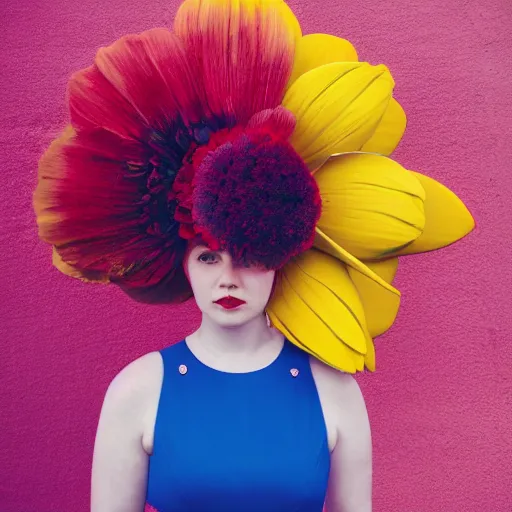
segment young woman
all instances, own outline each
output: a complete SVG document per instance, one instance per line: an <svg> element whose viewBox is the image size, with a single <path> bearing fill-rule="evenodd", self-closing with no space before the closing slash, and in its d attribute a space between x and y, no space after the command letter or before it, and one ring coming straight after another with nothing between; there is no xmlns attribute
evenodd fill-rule
<svg viewBox="0 0 512 512"><path fill-rule="evenodd" d="M181 342L139 358L122 370L112 382L106 395L97 432L92 473L92 512L142 512L146 500L159 511L288 511L321 512L327 492L327 511L332 512L371 512L371 437L367 413L358 385L352 376L333 369L294 346L278 331L268 326L264 311L271 293L275 273L251 267L235 266L228 252L212 251L201 244L191 247L185 261L195 299L202 312L201 328Z"/></svg>
<svg viewBox="0 0 512 512"><path fill-rule="evenodd" d="M175 303L194 296L203 314L199 330L180 342L135 360L114 377L103 402L94 452L91 504L93 512L142 512L145 500L160 512L321 512L325 500L328 512L369 512L371 508L371 442L368 418L359 388L351 373L376 369L373 339L391 327L399 306L399 292L391 285L400 255L437 249L456 241L473 229L473 219L461 201L445 187L421 174L409 171L387 157L399 143L405 128L405 114L392 95L394 82L387 67L360 62L350 42L324 33L304 36L294 15L282 0L185 0L177 13L173 30L155 29L125 37L98 51L93 65L72 75L68 89L70 124L42 156L34 202L41 238L53 246L53 263L63 273L87 281L116 284L138 301Z"/></svg>

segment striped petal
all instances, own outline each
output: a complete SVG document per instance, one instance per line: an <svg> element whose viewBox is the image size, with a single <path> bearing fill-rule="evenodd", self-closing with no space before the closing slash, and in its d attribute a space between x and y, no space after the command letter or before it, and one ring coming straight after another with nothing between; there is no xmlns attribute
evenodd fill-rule
<svg viewBox="0 0 512 512"><path fill-rule="evenodd" d="M368 311L370 324L375 333L391 319L394 310L398 311L400 300L400 292L383 278L389 278L389 272L382 272L382 276L367 265L357 259L337 244L317 227L316 232L315 247L337 258L346 264L352 281L358 291L363 308L370 298ZM368 329L370 336L368 337L367 352L364 357L364 366L371 371L375 371L375 350L370 330ZM374 304L386 305L386 316L384 320L375 317L374 310ZM379 297L376 301L372 300L372 296ZM374 267L380 271L383 267ZM367 328L369 327L367 319Z"/></svg>
<svg viewBox="0 0 512 512"><path fill-rule="evenodd" d="M203 117L203 111L195 79L192 75L183 46L179 39L166 29L156 28L137 35L126 35L110 46L98 51L95 60L97 68L115 90L136 112L145 125L166 134L173 134L177 131L183 131L184 127L199 123ZM84 93L81 97L82 101L88 101ZM87 109L83 106L82 111Z"/></svg>
<svg viewBox="0 0 512 512"><path fill-rule="evenodd" d="M365 264L360 261L339 245L327 235L319 228L317 226L314 247L322 251L335 257L347 265L348 267L375 282L376 285L381 287L387 293L395 296L398 299L389 298L395 300L400 299L400 292Z"/></svg>
<svg viewBox="0 0 512 512"><path fill-rule="evenodd" d="M366 323L370 336L364 361L365 367L370 371L375 371L376 367L376 357L373 339L382 334L390 328L395 320L399 309L400 301L400 297L387 291L374 281L351 267L348 267L348 271L353 283L357 290L365 312ZM392 258L379 262L367 262L366 265L374 272L391 285L398 267L398 258Z"/></svg>
<svg viewBox="0 0 512 512"><path fill-rule="evenodd" d="M393 294L389 293L372 279L349 267L348 272L357 290L364 309L367 327L372 339L382 334L390 328L394 322L399 309L400 302L400 298ZM394 278L398 267L398 258L391 258L386 260L378 262L367 262L366 265L388 283L392 284Z"/></svg>
<svg viewBox="0 0 512 512"><path fill-rule="evenodd" d="M392 97L384 114L375 131L368 141L362 146L361 150L365 152L372 152L384 155L389 155L395 150L402 138L405 131L407 122L405 112L399 103Z"/></svg>
<svg viewBox="0 0 512 512"><path fill-rule="evenodd" d="M420 236L412 243L398 252L397 255L402 255L432 251L449 245L464 237L474 229L475 221L465 205L451 190L435 180L422 174L413 171L409 171L418 180L425 191L425 214L426 220L424 228Z"/></svg>
<svg viewBox="0 0 512 512"><path fill-rule="evenodd" d="M365 356L364 361L365 369L366 367L369 371L374 372L376 368L376 356L374 344L372 338L369 338L369 340L367 348L367 353Z"/></svg>
<svg viewBox="0 0 512 512"><path fill-rule="evenodd" d="M353 45L347 40L328 34L317 33L319 34L308 34L299 39L296 46L293 70L287 86L289 86L300 76L313 69L329 63L338 62L343 62L358 61L358 55Z"/></svg>
<svg viewBox="0 0 512 512"><path fill-rule="evenodd" d="M73 74L70 79L67 92L71 123L75 129L93 129L102 128L111 132L119 137L137 140L143 140L147 129L142 119L132 104L122 96L100 71L95 64Z"/></svg>
<svg viewBox="0 0 512 512"><path fill-rule="evenodd" d="M367 63L353 62L339 62L321 66L302 75L293 84L284 96L283 105L296 116L297 124L290 142L312 170L316 169L326 161L332 154L360 150L373 134L386 110L392 94L394 82L387 68L383 65L373 66Z"/></svg>
<svg viewBox="0 0 512 512"><path fill-rule="evenodd" d="M102 272L86 271L81 271L63 261L56 248L57 247L53 247L52 252L52 264L62 273L66 275L80 280L84 282L102 283L106 284L110 282L108 275Z"/></svg>
<svg viewBox="0 0 512 512"><path fill-rule="evenodd" d="M389 158L372 154L346 154L333 157L315 173L322 200L322 215L317 225L325 234L358 259L367 260L376 260L395 253L400 248L408 245L420 236L425 224L424 205L425 193L420 183L411 173Z"/></svg>
<svg viewBox="0 0 512 512"><path fill-rule="evenodd" d="M248 122L252 115L262 110L276 107L280 104L287 81L292 69L296 38L300 37L300 27L294 15L282 0L186 0L181 6L176 16L174 26L175 32L183 42L195 75L200 82L198 86L203 90L210 110L220 123L229 125Z"/></svg>
<svg viewBox="0 0 512 512"><path fill-rule="evenodd" d="M180 257L186 248L177 235L178 226L169 214L165 199L165 182L147 172L149 155L136 143L127 139L121 139L106 131L77 132L69 126L62 135L53 142L40 160L37 187L34 194L34 204L40 237L55 247L58 257L53 256L56 267L68 275L89 280L109 280L128 288L154 288L165 282L170 284L173 278L181 272ZM146 187L151 182L151 191Z"/></svg>
<svg viewBox="0 0 512 512"><path fill-rule="evenodd" d="M343 371L354 373L363 369L369 336L366 326L363 307L345 266L337 259L314 249L310 249L290 261L278 274L276 286L267 310L271 322L279 329L294 343L309 353L328 364Z"/></svg>

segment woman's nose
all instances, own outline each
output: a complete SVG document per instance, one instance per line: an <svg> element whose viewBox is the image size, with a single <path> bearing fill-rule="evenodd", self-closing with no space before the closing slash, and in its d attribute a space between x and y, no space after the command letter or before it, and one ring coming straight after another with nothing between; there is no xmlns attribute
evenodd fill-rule
<svg viewBox="0 0 512 512"><path fill-rule="evenodd" d="M223 266L222 272L220 280L220 287L225 288L239 288L239 278L238 271L235 267L231 261L226 261Z"/></svg>

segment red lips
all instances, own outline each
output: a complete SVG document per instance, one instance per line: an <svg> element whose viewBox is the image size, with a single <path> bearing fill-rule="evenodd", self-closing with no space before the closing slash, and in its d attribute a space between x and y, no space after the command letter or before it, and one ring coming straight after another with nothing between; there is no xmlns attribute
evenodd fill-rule
<svg viewBox="0 0 512 512"><path fill-rule="evenodd" d="M224 297L214 302L219 305L226 309L233 309L238 307L245 303L245 301L239 299L234 297Z"/></svg>

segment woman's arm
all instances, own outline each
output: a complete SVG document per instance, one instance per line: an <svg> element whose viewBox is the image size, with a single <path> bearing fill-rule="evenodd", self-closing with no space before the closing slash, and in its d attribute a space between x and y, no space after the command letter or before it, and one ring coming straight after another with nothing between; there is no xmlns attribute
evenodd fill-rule
<svg viewBox="0 0 512 512"><path fill-rule="evenodd" d="M328 512L372 512L372 444L369 420L364 400L357 381L349 374L339 373L339 401L337 437L337 443L331 455L331 467L326 504Z"/></svg>
<svg viewBox="0 0 512 512"><path fill-rule="evenodd" d="M147 370L147 358L144 356L126 366L112 381L105 395L97 429L93 458L91 482L91 512L143 512L145 504L147 480L148 456L142 444L144 408L147 404L142 378Z"/></svg>

